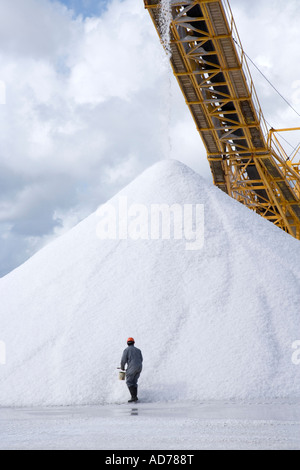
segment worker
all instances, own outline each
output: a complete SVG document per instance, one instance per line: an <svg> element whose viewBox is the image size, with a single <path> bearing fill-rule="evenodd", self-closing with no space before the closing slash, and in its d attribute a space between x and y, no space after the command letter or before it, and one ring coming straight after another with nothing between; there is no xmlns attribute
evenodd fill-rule
<svg viewBox="0 0 300 470"><path fill-rule="evenodd" d="M134 346L135 342L134 338L129 337L127 341L127 348L123 352L121 360L121 369L124 370L127 363L126 376L126 383L132 398L127 402L137 402L138 400L137 394L138 388L138 381L142 368L143 358L141 350Z"/></svg>

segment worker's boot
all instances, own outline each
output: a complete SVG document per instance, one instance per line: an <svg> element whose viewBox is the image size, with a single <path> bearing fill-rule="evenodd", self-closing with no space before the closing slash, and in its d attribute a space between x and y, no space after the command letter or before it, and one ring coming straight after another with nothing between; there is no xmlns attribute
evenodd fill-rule
<svg viewBox="0 0 300 470"><path fill-rule="evenodd" d="M136 402L138 401L137 394L137 386L130 386L132 387L128 387L131 395L131 399L127 401L130 403L132 402Z"/></svg>

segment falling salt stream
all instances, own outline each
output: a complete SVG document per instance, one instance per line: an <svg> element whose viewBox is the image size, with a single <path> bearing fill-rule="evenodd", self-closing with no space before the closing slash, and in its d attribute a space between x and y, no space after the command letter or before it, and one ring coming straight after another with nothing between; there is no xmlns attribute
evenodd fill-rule
<svg viewBox="0 0 300 470"><path fill-rule="evenodd" d="M161 35L162 41L164 48L165 48L168 60L170 60L172 54L170 44L170 25L172 20L171 5L171 0L161 0L160 18L159 23L160 21Z"/></svg>
<svg viewBox="0 0 300 470"><path fill-rule="evenodd" d="M161 39L165 50L164 59L163 63L166 70L166 91L164 95L163 105L164 111L166 130L163 136L167 138L167 147L165 151L165 158L171 158L172 151L171 134L170 136L171 124L171 114L172 92L172 77L173 79L172 71L170 65L170 61L172 54L170 43L170 27L172 19L171 4L171 0L161 0L160 19L159 17Z"/></svg>

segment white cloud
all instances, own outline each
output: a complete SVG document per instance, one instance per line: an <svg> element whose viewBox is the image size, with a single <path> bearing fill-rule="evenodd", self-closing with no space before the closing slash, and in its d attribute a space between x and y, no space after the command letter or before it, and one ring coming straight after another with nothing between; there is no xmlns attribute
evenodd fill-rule
<svg viewBox="0 0 300 470"><path fill-rule="evenodd" d="M262 1L256 0L251 2L251 8L249 8L249 2L245 0L231 0L232 8L244 49L251 58L283 96L293 104L291 92L293 82L300 78L299 64L300 60L299 37L299 18L300 12L298 0L266 0ZM275 128L286 127L299 127L300 119L292 110L287 110L287 105L250 63L250 67L265 117Z"/></svg>
<svg viewBox="0 0 300 470"><path fill-rule="evenodd" d="M75 63L72 69L70 79L70 90L76 102L80 104L90 104L94 106L113 97L130 100L138 90L148 88L149 75L154 79L161 75L157 51L153 41L155 32L148 28L149 19L142 8L140 3L135 0L128 0L122 3L114 1L106 13L100 18L86 19L84 27L84 37L75 57Z"/></svg>
<svg viewBox="0 0 300 470"><path fill-rule="evenodd" d="M38 59L53 59L67 50L76 37L75 21L71 22L71 12L64 6L58 2L52 4L47 0L0 0L0 36L1 52L5 51L17 60L20 58L28 57Z"/></svg>

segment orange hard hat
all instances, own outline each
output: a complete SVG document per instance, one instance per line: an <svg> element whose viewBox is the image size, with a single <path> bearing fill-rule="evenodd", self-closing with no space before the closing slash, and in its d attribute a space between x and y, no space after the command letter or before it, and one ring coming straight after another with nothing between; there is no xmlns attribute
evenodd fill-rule
<svg viewBox="0 0 300 470"><path fill-rule="evenodd" d="M134 343L135 342L134 338L130 337L127 339L127 344L129 342L133 342Z"/></svg>

